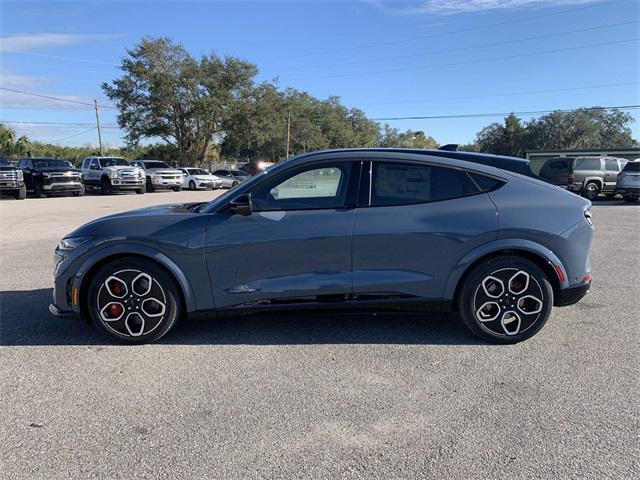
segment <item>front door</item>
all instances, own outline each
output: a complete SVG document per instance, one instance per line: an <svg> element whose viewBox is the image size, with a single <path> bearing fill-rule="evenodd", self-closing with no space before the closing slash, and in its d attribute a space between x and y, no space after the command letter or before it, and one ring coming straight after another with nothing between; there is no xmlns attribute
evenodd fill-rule
<svg viewBox="0 0 640 480"><path fill-rule="evenodd" d="M257 185L251 190L252 214L247 216L235 214L228 210L211 215L205 236L205 248L214 302L217 308L280 303L300 303L342 300L352 292L351 253L352 233L355 217L355 199L360 167L360 161L341 160L333 162L329 161L291 168Z"/></svg>

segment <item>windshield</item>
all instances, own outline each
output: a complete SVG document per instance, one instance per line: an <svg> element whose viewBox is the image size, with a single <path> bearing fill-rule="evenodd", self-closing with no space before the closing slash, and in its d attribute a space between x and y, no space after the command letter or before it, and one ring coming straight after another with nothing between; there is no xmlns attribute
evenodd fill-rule
<svg viewBox="0 0 640 480"><path fill-rule="evenodd" d="M231 170L230 173L235 176L248 176L247 172L246 172L239 170Z"/></svg>
<svg viewBox="0 0 640 480"><path fill-rule="evenodd" d="M145 168L152 169L167 168L171 168L169 165L164 162L158 161L143 161Z"/></svg>
<svg viewBox="0 0 640 480"><path fill-rule="evenodd" d="M129 162L125 159L116 157L111 157L113 158L103 158L99 160L100 162L101 167L124 166L129 166Z"/></svg>
<svg viewBox="0 0 640 480"><path fill-rule="evenodd" d="M627 163L623 169L624 172L640 172L640 160L635 160L637 161L632 161Z"/></svg>
<svg viewBox="0 0 640 480"><path fill-rule="evenodd" d="M188 169L189 174L192 175L209 175L209 172L206 171L201 169Z"/></svg>
<svg viewBox="0 0 640 480"><path fill-rule="evenodd" d="M43 158L39 159L35 158L32 161L35 168L70 168L69 163L63 160L52 158Z"/></svg>

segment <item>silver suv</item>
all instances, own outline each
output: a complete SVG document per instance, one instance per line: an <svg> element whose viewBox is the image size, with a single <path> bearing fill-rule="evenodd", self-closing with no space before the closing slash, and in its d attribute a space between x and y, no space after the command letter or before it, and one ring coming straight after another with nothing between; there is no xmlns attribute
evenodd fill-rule
<svg viewBox="0 0 640 480"><path fill-rule="evenodd" d="M621 194L626 202L636 202L640 197L640 158L628 162L618 176L616 193Z"/></svg>
<svg viewBox="0 0 640 480"><path fill-rule="evenodd" d="M616 186L618 174L629 160L622 158L603 156L583 156L581 157L559 157L548 160L541 168L539 176L549 182L584 196L593 201L601 193L613 196L616 192Z"/></svg>
<svg viewBox="0 0 640 480"><path fill-rule="evenodd" d="M152 192L158 189L172 189L179 192L182 188L183 174L181 170L170 167L167 163L157 160L135 160L131 164L144 170L146 177L146 188L147 192Z"/></svg>
<svg viewBox="0 0 640 480"><path fill-rule="evenodd" d="M83 160L81 168L81 174L86 187L100 188L103 194L110 194L116 191L134 190L138 194L145 194L145 176L143 171L139 168L131 166L127 160L119 157L88 157Z"/></svg>

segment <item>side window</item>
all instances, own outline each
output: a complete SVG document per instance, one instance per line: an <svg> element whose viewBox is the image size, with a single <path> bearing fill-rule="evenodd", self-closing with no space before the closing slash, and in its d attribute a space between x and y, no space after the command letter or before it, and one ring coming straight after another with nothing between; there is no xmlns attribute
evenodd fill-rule
<svg viewBox="0 0 640 480"><path fill-rule="evenodd" d="M93 160L92 158L91 165L97 167L95 168L100 168L99 161L98 159L94 158Z"/></svg>
<svg viewBox="0 0 640 480"><path fill-rule="evenodd" d="M578 159L577 158L575 170L583 170L594 171L601 170L601 159L597 157L593 157L591 158L587 157L583 157Z"/></svg>
<svg viewBox="0 0 640 480"><path fill-rule="evenodd" d="M467 172L482 192L492 191L504 183L503 182L494 178L488 177L484 175L468 172Z"/></svg>
<svg viewBox="0 0 640 480"><path fill-rule="evenodd" d="M618 167L617 160L615 159L605 159L605 169L608 171L612 171L616 172L618 171Z"/></svg>
<svg viewBox="0 0 640 480"><path fill-rule="evenodd" d="M350 178L355 178L350 170L355 167L355 163L349 162L342 162L323 165L308 166L304 169L296 171L256 188L252 193L252 201L254 208L259 211L323 209L331 209L345 207Z"/></svg>
<svg viewBox="0 0 640 480"><path fill-rule="evenodd" d="M449 168L425 165L409 164L390 162L374 162L372 177L371 206L383 206L416 204L456 198L471 194L478 193L478 190L470 179L464 172Z"/></svg>

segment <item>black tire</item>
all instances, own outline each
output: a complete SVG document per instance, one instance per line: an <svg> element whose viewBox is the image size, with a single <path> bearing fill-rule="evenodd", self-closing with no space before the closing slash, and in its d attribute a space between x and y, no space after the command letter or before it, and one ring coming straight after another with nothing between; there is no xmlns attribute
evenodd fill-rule
<svg viewBox="0 0 640 480"><path fill-rule="evenodd" d="M231 188L235 188L238 184L237 180L236 182L235 180L232 184Z"/></svg>
<svg viewBox="0 0 640 480"><path fill-rule="evenodd" d="M584 197L592 201L597 199L597 198L601 191L600 187L597 182L588 182L584 188L582 193Z"/></svg>
<svg viewBox="0 0 640 480"><path fill-rule="evenodd" d="M146 192L146 188L144 187L136 190L136 194L144 194Z"/></svg>
<svg viewBox="0 0 640 480"><path fill-rule="evenodd" d="M72 192L73 196L77 197L84 196L85 192L85 187L83 186L80 190Z"/></svg>
<svg viewBox="0 0 640 480"><path fill-rule="evenodd" d="M139 258L125 257L109 263L98 270L91 280L88 290L87 309L92 320L104 334L123 343L139 344L152 342L161 338L175 325L183 311L182 299L176 282L165 270L152 261ZM112 288L120 284L126 286L112 293L105 282L112 276L117 278L111 281ZM136 294L134 285L140 290L151 284L146 294ZM125 292L122 297L115 297L113 293ZM103 315L108 318L113 315L115 320L104 320ZM147 301L151 302L147 305L148 314L143 305ZM154 310L153 318L147 315ZM113 313L109 308L116 308ZM109 306L117 303L115 307Z"/></svg>
<svg viewBox="0 0 640 480"><path fill-rule="evenodd" d="M150 178L147 177L146 184L146 192L152 193L156 190L155 189L150 179Z"/></svg>
<svg viewBox="0 0 640 480"><path fill-rule="evenodd" d="M14 195L13 195L16 200L21 200L25 199L27 194L26 188L27 187L23 185L20 189L14 191Z"/></svg>
<svg viewBox="0 0 640 480"><path fill-rule="evenodd" d="M172 191L179 192L182 190L182 187L177 187L172 189L174 190Z"/></svg>
<svg viewBox="0 0 640 480"><path fill-rule="evenodd" d="M112 185L110 181L107 177L102 177L101 182L101 191L102 195L110 195L114 193L114 191Z"/></svg>
<svg viewBox="0 0 640 480"><path fill-rule="evenodd" d="M46 194L44 191L42 183L38 182L34 182L34 196L37 198L46 198Z"/></svg>
<svg viewBox="0 0 640 480"><path fill-rule="evenodd" d="M194 181L192 179L189 183L189 190L196 190L196 185Z"/></svg>
<svg viewBox="0 0 640 480"><path fill-rule="evenodd" d="M553 289L545 273L534 262L515 256L506 255L490 259L474 267L465 278L456 300L457 310L467 328L478 337L491 343L508 344L518 343L535 335L545 324L551 312L553 304ZM489 290L495 295L499 290L502 283L502 294L495 297L491 296ZM520 285L527 285L521 290L515 287ZM486 316L487 320L479 320L482 315Z"/></svg>

